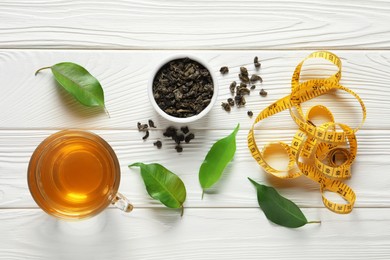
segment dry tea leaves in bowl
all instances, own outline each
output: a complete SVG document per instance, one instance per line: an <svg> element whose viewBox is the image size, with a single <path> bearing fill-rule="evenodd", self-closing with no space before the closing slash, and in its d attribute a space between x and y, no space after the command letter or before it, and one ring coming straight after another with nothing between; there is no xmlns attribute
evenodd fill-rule
<svg viewBox="0 0 390 260"><path fill-rule="evenodd" d="M104 100L104 93L101 85L98 80L89 73L86 69L79 65L71 62L63 62L54 65L50 67L44 67L36 71L35 74L36 75L41 71L45 69L51 69L52 72L57 82L69 93L77 100L82 104L89 107L103 107L108 115L108 112L105 107Z"/></svg>
<svg viewBox="0 0 390 260"><path fill-rule="evenodd" d="M153 79L152 90L153 99L160 110L165 114L171 117L178 118L187 118L194 117L202 113L216 97L213 98L215 90L214 87L214 82L210 71L202 64L190 58L180 58L169 61L159 69Z"/></svg>

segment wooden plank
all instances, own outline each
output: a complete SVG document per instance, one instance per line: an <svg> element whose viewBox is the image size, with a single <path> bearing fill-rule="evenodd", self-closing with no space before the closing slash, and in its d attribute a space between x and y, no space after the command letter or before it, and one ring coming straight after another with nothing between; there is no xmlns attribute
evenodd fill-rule
<svg viewBox="0 0 390 260"><path fill-rule="evenodd" d="M263 172L249 154L246 141L247 130L239 130L237 137L237 151L233 162L229 164L221 181L205 195L204 200L200 200L202 191L198 181L198 174L199 168L207 152L215 141L229 134L232 130L198 130L194 131L196 137L190 144L183 144L184 151L179 155L174 149L174 142L168 138L163 138L161 131L153 131L147 141L142 140L143 133L127 130L99 130L94 131L110 143L117 154L121 165L122 177L120 190L134 203L135 207L160 207L159 203L152 200L146 192L138 169L128 169L127 165L138 161L147 163L156 162L160 163L180 176L186 185L188 195L185 207L253 207L257 205L255 190L246 178L249 177L266 184L276 187L282 194L303 207L323 207L317 184L303 177L289 181L277 179ZM362 130L357 137L359 146L357 159L352 168L353 176L350 180L346 181L355 191L357 195L356 207L390 207L390 195L388 191L389 176L387 173L390 166L390 130ZM36 207L28 190L26 176L29 159L36 146L46 137L56 130L1 130L0 135L0 207L4 208L27 207ZM291 141L294 134L294 130L267 130L258 135L259 146L267 142L279 140L287 142ZM153 142L158 139L162 140L163 146L160 150L153 146Z"/></svg>
<svg viewBox="0 0 390 260"><path fill-rule="evenodd" d="M18 1L2 1L0 12L1 21L0 30L0 48L88 48L111 49L270 49L299 49L303 48L316 49L320 48L345 49L389 49L390 30L388 29L390 5L389 1L319 1L296 1L292 2L268 0L264 1L248 0L244 2L217 0L212 2L204 0L190 2L170 0L162 2L157 0L139 1L130 0L122 1L98 1L90 2L85 0L63 1L54 2L46 0Z"/></svg>
<svg viewBox="0 0 390 260"><path fill-rule="evenodd" d="M164 128L171 124L165 120L155 112L149 102L146 88L152 72L162 60L180 52L174 51L76 51L1 50L0 55L0 68L3 82L0 91L0 129L54 129L75 127L93 129L135 129L138 121L145 121L152 117L160 128ZM239 122L243 128L248 129L253 121L246 114L249 109L256 114L276 100L290 94L290 81L295 66L311 52L309 51L191 51L184 52L205 60L215 72L219 86L218 100L209 115L198 122L190 124L191 128L208 129L232 129ZM364 129L390 129L390 113L388 101L390 97L389 84L390 51L336 51L344 62L342 84L359 94L365 102L369 114ZM34 78L34 70L64 61L73 61L84 66L101 81L105 92L107 108L111 115L111 119L100 109L89 108L82 106L55 84L53 77L49 71L43 71ZM253 56L259 56L262 63L260 74L264 79L264 84L257 84L257 89L248 97L245 108L235 109L229 114L222 109L220 104L231 96L228 85L234 80L238 80L239 66L247 66L251 74L257 73L253 65ZM335 114L336 121L348 124L352 127L358 126L361 120L361 110L359 104L351 95L341 92L337 92L314 100L310 104L321 103L328 106ZM281 129L292 129L295 125L286 110L265 122L268 128ZM318 67L318 64L311 63L304 69L303 78L331 75L335 70L330 65ZM230 73L225 76L220 75L219 68L225 65L230 66ZM259 91L263 87L268 93L267 97L259 97Z"/></svg>
<svg viewBox="0 0 390 260"><path fill-rule="evenodd" d="M357 209L349 215L338 215L322 209L303 209L308 219L322 220L322 225L310 224L298 229L289 229L275 225L266 220L260 209L187 209L182 219L177 212L167 209L138 209L127 215L114 210L108 210L96 217L82 222L65 222L55 220L39 210L15 209L17 210L0 210L1 233L0 242L0 259L119 259L279 259L347 259L388 259L390 252L390 209Z"/></svg>

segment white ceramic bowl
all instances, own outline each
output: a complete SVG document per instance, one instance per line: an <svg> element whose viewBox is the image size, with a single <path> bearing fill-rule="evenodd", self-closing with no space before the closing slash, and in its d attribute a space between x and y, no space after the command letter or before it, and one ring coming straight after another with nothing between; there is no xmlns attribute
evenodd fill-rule
<svg viewBox="0 0 390 260"><path fill-rule="evenodd" d="M165 59L156 67L152 73L148 83L148 93L149 99L151 103L154 108L161 116L170 121L177 123L187 123L192 122L198 120L206 115L212 108L216 101L218 94L218 88L216 78L214 74L212 69L203 61L197 57L190 55L181 55L177 55L171 56ZM167 63L173 60L180 59L184 58L188 58L197 62L204 66L210 73L212 79L213 87L213 95L211 100L208 106L202 110L199 114L189 117L185 118L181 118L169 115L162 110L158 105L154 98L153 91L153 82L156 75L159 70Z"/></svg>

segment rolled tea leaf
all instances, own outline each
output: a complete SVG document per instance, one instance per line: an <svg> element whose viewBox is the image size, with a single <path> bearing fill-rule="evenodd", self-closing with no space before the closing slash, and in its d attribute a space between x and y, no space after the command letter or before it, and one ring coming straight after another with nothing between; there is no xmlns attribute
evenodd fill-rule
<svg viewBox="0 0 390 260"><path fill-rule="evenodd" d="M89 73L86 69L79 65L71 62L63 62L54 65L50 67L45 67L38 70L35 74L36 76L41 70L50 68L57 82L68 92L81 103L86 106L91 107L99 106L101 107L105 107L104 100L104 93L101 85L98 80Z"/></svg>
<svg viewBox="0 0 390 260"><path fill-rule="evenodd" d="M141 175L145 184L148 194L153 198L160 201L161 203L170 208L182 208L182 215L183 213L183 204L186 198L186 189L184 184L180 178L175 174L170 171L163 166L157 163L147 164L137 162L128 166L131 167L140 167L141 171Z"/></svg>
<svg viewBox="0 0 390 260"><path fill-rule="evenodd" d="M257 191L257 195L258 203L260 207L263 211L267 218L269 220L276 224L287 227L292 228L297 228L309 223L321 223L318 221L314 221L308 222L306 218L302 212L296 204L280 195L274 188L264 185L258 183L249 178L248 178L255 187Z"/></svg>
<svg viewBox="0 0 390 260"><path fill-rule="evenodd" d="M200 168L199 173L199 181L203 190L209 188L217 182L220 178L224 170L227 165L232 159L235 153L236 149L236 135L239 129L239 123L232 133L228 136L219 140L215 143L213 145L207 154Z"/></svg>

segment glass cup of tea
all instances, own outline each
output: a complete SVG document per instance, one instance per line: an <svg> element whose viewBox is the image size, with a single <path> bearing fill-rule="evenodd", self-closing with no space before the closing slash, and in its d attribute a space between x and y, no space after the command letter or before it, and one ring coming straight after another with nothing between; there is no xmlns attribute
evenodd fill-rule
<svg viewBox="0 0 390 260"><path fill-rule="evenodd" d="M28 170L28 185L33 198L40 208L49 214L58 218L68 220L76 220L88 218L96 215L101 212L111 204L126 212L130 212L133 207L123 195L118 193L118 189L120 181L120 169L118 160L112 148L107 142L97 135L88 131L74 130L64 130L53 134L45 139L35 150L30 160Z"/></svg>

